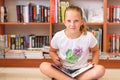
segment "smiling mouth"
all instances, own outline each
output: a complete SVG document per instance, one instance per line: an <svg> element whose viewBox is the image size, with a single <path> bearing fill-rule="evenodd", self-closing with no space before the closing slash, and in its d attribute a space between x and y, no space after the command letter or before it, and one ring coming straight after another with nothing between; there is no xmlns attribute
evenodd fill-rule
<svg viewBox="0 0 120 80"><path fill-rule="evenodd" d="M69 28L72 29L76 29L74 28Z"/></svg>

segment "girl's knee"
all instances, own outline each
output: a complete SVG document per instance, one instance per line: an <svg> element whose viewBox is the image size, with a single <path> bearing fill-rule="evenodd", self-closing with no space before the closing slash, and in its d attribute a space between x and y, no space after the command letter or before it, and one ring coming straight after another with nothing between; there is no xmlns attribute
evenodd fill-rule
<svg viewBox="0 0 120 80"><path fill-rule="evenodd" d="M42 62L39 67L40 69L40 71L44 72L47 68L49 65L49 63L47 62Z"/></svg>
<svg viewBox="0 0 120 80"><path fill-rule="evenodd" d="M104 74L105 72L105 67L101 65L97 65L97 70L95 71L98 71L98 76L99 74L101 78Z"/></svg>
<svg viewBox="0 0 120 80"><path fill-rule="evenodd" d="M99 65L100 71L103 73L105 73L105 67L101 65Z"/></svg>

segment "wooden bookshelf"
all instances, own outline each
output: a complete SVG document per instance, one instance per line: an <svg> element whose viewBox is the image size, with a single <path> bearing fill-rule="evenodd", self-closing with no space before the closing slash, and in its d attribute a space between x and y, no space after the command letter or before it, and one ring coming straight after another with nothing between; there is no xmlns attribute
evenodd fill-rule
<svg viewBox="0 0 120 80"><path fill-rule="evenodd" d="M41 30L41 31L38 32L40 32L44 34L47 32L43 33L43 32L41 32L41 31L44 31L42 29L44 29L44 28L41 28L41 25L43 27L47 25L48 26L48 29L46 28L46 30L49 30L47 31L49 35L51 41L53 34L58 30L60 30L62 28L58 29L58 24L59 26L64 26L63 23L51 23L51 21L50 22L42 22L40 23L40 22L31 22L31 23L25 23L23 22L23 23L17 22L13 20L15 19L15 16L14 16L15 14L12 13L12 12L15 12L15 8L11 10L7 10L10 11L10 14L9 14L10 20L12 20L12 21L9 21L9 22L4 22L2 23L0 22L0 34L6 34L7 33L7 29L5 29L9 27L8 31L10 28L14 28L12 27L13 25L15 27L18 28L18 26L20 27L21 25L23 29L24 26L22 25L33 26L33 28L32 29L34 30L35 27L34 26L37 26L40 27L40 28L37 28L38 31L38 29ZM102 44L103 52L107 52L107 34L112 31L109 30L110 27L114 27L114 26L120 26L120 22L119 23L116 23L116 22L109 22L107 21L107 8L109 5L120 5L119 3L116 2L119 2L119 0L97 0L99 2L100 1L100 3L97 4L98 7L100 5L101 6L102 5L103 6L103 13L104 13L103 19L104 18L104 21L100 23L97 22L94 22L94 23L87 23L88 26L95 26L96 27L97 26L97 27L102 27L103 28L103 40L102 41L103 41L103 45ZM44 61L52 62L50 59L0 59L0 67L39 67L40 63ZM120 63L120 60L100 60L100 64L104 65L106 68L120 68L120 64L119 64ZM27 0L0 0L0 6L6 6L6 3L7 1L9 2L7 3L8 5L7 6L9 7L9 9L14 6L13 5L15 5L16 4L15 1L19 1L19 3L25 3L25 4L28 4L24 2L25 1L27 2ZM83 6L86 7L86 3L88 4L92 4L92 7L95 7L93 5L96 5L96 3L94 3L96 0L91 0L91 1L87 0L84 1L84 0L77 0L77 1L74 1L74 0L67 0L73 3L73 4L75 4L75 5L81 5ZM48 5L50 6L50 0L48 0L49 3L44 2L44 1L47 1L47 0L40 0L43 1L43 2L40 2L41 4ZM120 30L120 28L119 27L115 27L115 28L117 28L118 30ZM116 32L116 30L114 31L114 28L112 28L114 32ZM80 1L84 2L81 4ZM12 3L12 6L10 2L14 2ZM39 1L39 0L36 0L36 2ZM90 5L87 6L88 8ZM26 31L29 32L29 30ZM83 3L85 3L84 5ZM36 32L35 30L34 32ZM61 0L64 1L64 0ZM28 1L29 2L29 0ZM85 3L85 2L87 2ZM12 11L12 10L14 10ZM13 14L11 15L11 14ZM12 30L11 31L12 32ZM21 32L21 33L23 33ZM93 2L93 3L92 2ZM10 5L9 5L10 4ZM51 17L51 16L50 16ZM25 31L24 31L25 32ZM54 32L55 31L55 32Z"/></svg>
<svg viewBox="0 0 120 80"><path fill-rule="evenodd" d="M0 25L50 25L50 23L48 22L31 22L27 23L23 22L1 22Z"/></svg>

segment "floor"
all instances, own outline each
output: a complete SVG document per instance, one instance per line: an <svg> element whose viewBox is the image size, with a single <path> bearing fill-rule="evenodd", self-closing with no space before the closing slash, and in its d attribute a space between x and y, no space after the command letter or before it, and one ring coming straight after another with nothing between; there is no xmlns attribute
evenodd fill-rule
<svg viewBox="0 0 120 80"><path fill-rule="evenodd" d="M51 80L51 79L44 75L39 71L39 68L15 68L11 67L13 68L9 67L5 68L4 67L0 67L0 80L17 80L15 79L20 80ZM120 72L120 69L106 69L106 72L104 76L100 79L98 80L120 80L120 74L119 76Z"/></svg>

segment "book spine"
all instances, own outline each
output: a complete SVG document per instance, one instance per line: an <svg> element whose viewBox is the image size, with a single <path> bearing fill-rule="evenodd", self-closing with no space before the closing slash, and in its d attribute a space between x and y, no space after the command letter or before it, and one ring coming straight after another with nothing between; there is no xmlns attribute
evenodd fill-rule
<svg viewBox="0 0 120 80"><path fill-rule="evenodd" d="M28 12L29 18L29 22L33 22L33 18L32 11L33 13L33 8L31 3L29 3L28 7L29 11Z"/></svg>
<svg viewBox="0 0 120 80"><path fill-rule="evenodd" d="M1 18L1 22L4 22L4 6L1 6L0 8L1 8L0 12L1 10L1 16L0 14Z"/></svg>
<svg viewBox="0 0 120 80"><path fill-rule="evenodd" d="M41 8L41 22L45 22L45 7L43 5Z"/></svg>
<svg viewBox="0 0 120 80"><path fill-rule="evenodd" d="M36 5L34 5L33 8L33 22L36 22Z"/></svg>
<svg viewBox="0 0 120 80"><path fill-rule="evenodd" d="M50 16L51 14L50 19L51 23L55 23L55 14L56 16L55 11L55 0L50 0L50 5L51 3L50 8Z"/></svg>
<svg viewBox="0 0 120 80"><path fill-rule="evenodd" d="M15 35L11 35L11 41L10 39L11 43L10 41L11 45L11 49L14 50L16 49L15 37Z"/></svg>
<svg viewBox="0 0 120 80"><path fill-rule="evenodd" d="M40 14L39 9L40 8L39 5L36 5L36 21L39 22L40 21L39 18Z"/></svg>
<svg viewBox="0 0 120 80"><path fill-rule="evenodd" d="M30 22L29 21L29 14L27 13L29 13L28 9L28 5L25 5L23 9L24 21L26 23Z"/></svg>

